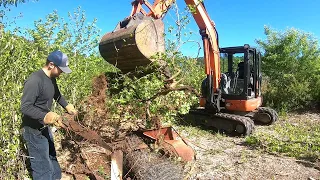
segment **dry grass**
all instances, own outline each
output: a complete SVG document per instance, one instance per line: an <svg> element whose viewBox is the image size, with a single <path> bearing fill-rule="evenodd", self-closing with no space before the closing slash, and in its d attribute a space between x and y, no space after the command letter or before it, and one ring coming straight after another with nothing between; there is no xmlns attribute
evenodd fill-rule
<svg viewBox="0 0 320 180"><path fill-rule="evenodd" d="M271 179L284 179L288 180L295 179L306 179L310 178L319 179L320 175L319 158L314 162L303 160L299 160L293 157L289 157L284 153L268 151L264 148L260 146L252 146L247 144L246 138L229 137L218 134L203 132L197 128L188 127L179 129L184 132L182 134L188 138L192 147L194 148L197 153L197 161L187 164L186 171L188 175L186 179ZM288 124L295 126L312 127L319 125L320 115L307 113L302 115L295 114L291 114L284 118L282 118L275 125L269 126L258 126L254 132L253 136L261 140L265 137L266 133L275 137L280 136L284 132L288 130L287 128ZM303 129L299 132L302 134L307 133L316 133L320 131L311 132L307 129ZM294 136L293 132L287 132L292 136ZM316 154L320 152L312 152Z"/></svg>

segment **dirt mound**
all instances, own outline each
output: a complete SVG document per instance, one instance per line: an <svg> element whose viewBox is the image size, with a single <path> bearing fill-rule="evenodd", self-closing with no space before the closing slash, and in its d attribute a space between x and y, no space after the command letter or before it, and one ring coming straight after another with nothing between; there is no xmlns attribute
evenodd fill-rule
<svg viewBox="0 0 320 180"><path fill-rule="evenodd" d="M58 158L64 172L76 179L85 179L88 177L91 179L105 179L106 177L110 177L110 157L112 148L109 143L114 140L117 124L109 120L110 113L106 105L107 95L106 93L108 85L106 75L101 75L93 79L93 89L92 94L83 101L79 110L79 115L76 119L75 117L68 115L63 116L68 119L68 123L65 125L68 127L65 131L66 135L59 141L62 143L55 143L62 145L56 149L59 149L61 154Z"/></svg>
<svg viewBox="0 0 320 180"><path fill-rule="evenodd" d="M66 136L61 139L61 147L57 147L62 155L58 157L63 170L75 179L83 179L87 176L91 179L104 179L110 177L110 160L111 152L116 149L121 149L125 154L125 163L128 172L126 177L132 176L139 179L182 179L183 167L179 164L175 164L159 154L150 152L147 145L138 136L126 136L131 132L145 127L139 118L127 118L125 114L120 113L118 117L113 117L114 113L109 108L107 104L110 103L111 96L107 94L108 86L106 75L101 75L93 79L93 93L82 102L78 117L74 117L66 114L64 117L68 119L65 124L66 126L65 130ZM118 105L118 110L128 112L134 114L135 110L131 107ZM137 147L140 143L141 147Z"/></svg>
<svg viewBox="0 0 320 180"><path fill-rule="evenodd" d="M114 110L109 108L107 105L108 103L112 103L112 97L107 95L108 85L106 76L103 74L93 79L93 90L92 94L83 101L81 109L80 118L84 126L88 127L93 130L98 132L101 136L107 139L120 139L125 137L128 132L135 131L140 128L145 126L143 120L140 119L128 118L125 112L129 112L134 114L135 110L130 107L123 107L119 105L116 110L121 113L115 115Z"/></svg>

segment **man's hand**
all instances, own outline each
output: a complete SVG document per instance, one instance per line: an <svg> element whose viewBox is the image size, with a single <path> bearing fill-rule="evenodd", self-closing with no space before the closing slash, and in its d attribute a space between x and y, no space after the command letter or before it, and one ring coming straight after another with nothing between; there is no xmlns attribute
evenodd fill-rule
<svg viewBox="0 0 320 180"><path fill-rule="evenodd" d="M68 114L76 116L78 115L78 112L72 104L68 104L65 109L67 110Z"/></svg>
<svg viewBox="0 0 320 180"><path fill-rule="evenodd" d="M49 124L52 125L52 124L58 127L62 127L65 125L62 122L63 120L61 116L54 112L48 112L44 118L44 122L45 124Z"/></svg>

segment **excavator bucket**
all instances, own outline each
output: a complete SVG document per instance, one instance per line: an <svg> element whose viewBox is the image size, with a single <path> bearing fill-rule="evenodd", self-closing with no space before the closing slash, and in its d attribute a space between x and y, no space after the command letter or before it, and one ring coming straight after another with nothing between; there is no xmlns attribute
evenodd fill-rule
<svg viewBox="0 0 320 180"><path fill-rule="evenodd" d="M151 130L147 130L143 132L144 135L156 141L158 145L174 155L180 157L185 161L191 161L195 159L195 154L193 149L186 143L185 139L180 136L172 127L160 127L159 129Z"/></svg>
<svg viewBox="0 0 320 180"><path fill-rule="evenodd" d="M158 59L160 59L155 56L160 55L165 52L164 31L164 25L161 19L155 20L149 17L141 15L136 15L119 23L113 32L106 33L100 41L99 46L99 50L101 55L106 61L120 69L124 73L134 71L137 67L142 66L146 66Z"/></svg>

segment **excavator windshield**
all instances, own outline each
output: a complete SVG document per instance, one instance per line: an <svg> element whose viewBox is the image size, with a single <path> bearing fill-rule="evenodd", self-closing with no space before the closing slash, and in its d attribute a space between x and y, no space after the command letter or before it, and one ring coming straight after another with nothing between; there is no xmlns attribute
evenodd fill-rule
<svg viewBox="0 0 320 180"><path fill-rule="evenodd" d="M250 50L246 50L242 51L238 49L238 50L235 49L221 48L222 50L220 56L220 63L222 75L221 76L221 89L223 94L234 95L243 95L245 94L249 96L254 96L254 90L253 84L254 78L254 72L255 52Z"/></svg>

